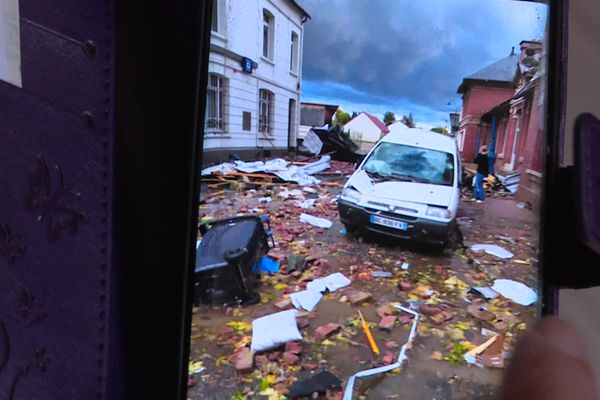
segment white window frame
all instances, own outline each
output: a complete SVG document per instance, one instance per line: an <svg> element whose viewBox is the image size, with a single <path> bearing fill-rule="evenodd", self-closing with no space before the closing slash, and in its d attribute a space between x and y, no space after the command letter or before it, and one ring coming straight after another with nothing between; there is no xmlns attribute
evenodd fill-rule
<svg viewBox="0 0 600 400"><path fill-rule="evenodd" d="M267 89L259 89L259 106L258 129L259 133L261 133L266 136L273 136L273 126L274 108L275 94Z"/></svg>
<svg viewBox="0 0 600 400"><path fill-rule="evenodd" d="M274 61L274 50L275 18L273 14L267 9L263 9L263 23L262 28L263 46L261 56L262 58L272 62ZM265 39L264 30L267 29L267 33L266 44ZM266 49L266 55L264 54Z"/></svg>
<svg viewBox="0 0 600 400"><path fill-rule="evenodd" d="M208 77L207 92L207 101L205 115L205 132L219 134L225 132L225 94L226 79L221 75L210 73ZM214 91L214 116L209 116L208 92ZM213 78L216 78L215 84L213 86Z"/></svg>
<svg viewBox="0 0 600 400"><path fill-rule="evenodd" d="M291 30L290 47L290 72L296 75L298 74L299 58L299 35L295 32Z"/></svg>
<svg viewBox="0 0 600 400"><path fill-rule="evenodd" d="M225 36L225 26L226 22L225 13L225 0L213 0L213 14L211 22L211 33L224 38ZM216 30L213 28L216 23Z"/></svg>

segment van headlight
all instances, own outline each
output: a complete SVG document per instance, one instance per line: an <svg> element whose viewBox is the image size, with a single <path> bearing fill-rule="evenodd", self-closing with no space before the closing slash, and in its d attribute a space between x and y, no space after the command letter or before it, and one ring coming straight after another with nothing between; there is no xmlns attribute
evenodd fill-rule
<svg viewBox="0 0 600 400"><path fill-rule="evenodd" d="M349 202L355 203L359 202L361 198L361 194L357 191L351 188L346 188L342 190L341 198L342 200L351 201Z"/></svg>
<svg viewBox="0 0 600 400"><path fill-rule="evenodd" d="M426 211L426 215L431 217L447 219L451 218L451 213L449 209L445 208L429 206L428 207Z"/></svg>

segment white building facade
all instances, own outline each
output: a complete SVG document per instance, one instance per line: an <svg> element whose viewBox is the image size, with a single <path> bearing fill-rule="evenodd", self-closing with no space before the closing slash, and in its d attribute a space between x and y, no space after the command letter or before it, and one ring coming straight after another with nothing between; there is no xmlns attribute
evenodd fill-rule
<svg viewBox="0 0 600 400"><path fill-rule="evenodd" d="M298 132L301 86L303 25L310 16L293 0L214 0L205 122L204 153L233 152L250 157L261 154L265 151L286 151L295 145Z"/></svg>

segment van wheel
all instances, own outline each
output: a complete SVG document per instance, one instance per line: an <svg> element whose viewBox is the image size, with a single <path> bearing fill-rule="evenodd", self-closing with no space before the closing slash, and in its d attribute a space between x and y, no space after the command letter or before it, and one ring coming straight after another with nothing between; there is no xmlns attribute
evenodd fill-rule
<svg viewBox="0 0 600 400"><path fill-rule="evenodd" d="M446 242L448 248L455 250L460 249L464 247L463 240L463 235L456 223L449 229L448 238Z"/></svg>

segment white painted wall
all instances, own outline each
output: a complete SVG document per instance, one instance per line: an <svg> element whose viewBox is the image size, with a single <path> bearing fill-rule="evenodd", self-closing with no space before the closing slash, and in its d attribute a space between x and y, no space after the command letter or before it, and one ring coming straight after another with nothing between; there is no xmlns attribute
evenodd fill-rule
<svg viewBox="0 0 600 400"><path fill-rule="evenodd" d="M212 33L211 43L225 48L242 56L247 57L259 64L252 74L242 73L239 61L211 52L209 59L209 73L216 73L226 78L225 103L224 111L225 129L223 133L209 133L205 135L204 148L208 150L221 148L238 149L261 147L267 149L288 148L288 123L290 98L295 100L295 107L292 144L296 142L300 110L300 89L302 65L302 51L303 37L302 14L285 0L216 0L225 26L218 34ZM273 126L273 135L269 138L258 132L259 98L259 89L267 89L274 93L275 100ZM263 9L267 9L275 18L274 52L273 62L262 57ZM299 35L299 60L298 73L290 72L291 31ZM242 119L244 110L252 113L251 131L243 131Z"/></svg>
<svg viewBox="0 0 600 400"><path fill-rule="evenodd" d="M375 143L381 138L383 134L379 128L364 114L359 114L358 116L344 125L344 131L349 132L357 132L362 134L362 141L364 142Z"/></svg>

